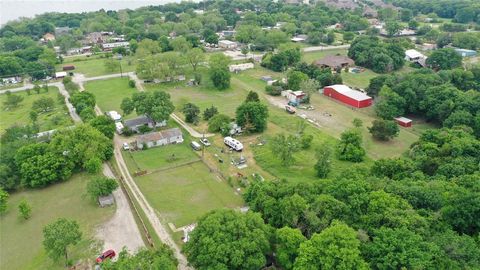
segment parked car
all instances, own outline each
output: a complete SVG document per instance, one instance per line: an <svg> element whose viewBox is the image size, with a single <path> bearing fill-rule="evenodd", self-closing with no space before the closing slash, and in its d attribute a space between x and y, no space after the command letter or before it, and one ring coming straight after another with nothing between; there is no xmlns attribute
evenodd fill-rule
<svg viewBox="0 0 480 270"><path fill-rule="evenodd" d="M197 151L201 150L201 146L198 142L194 141L193 140L190 144L191 147L196 151Z"/></svg>
<svg viewBox="0 0 480 270"><path fill-rule="evenodd" d="M114 250L108 250L104 252L98 257L97 256L96 262L99 263L100 263L107 259L112 259L116 255Z"/></svg>
<svg viewBox="0 0 480 270"><path fill-rule="evenodd" d="M125 150L129 150L130 148L128 143L126 142L124 142L123 145L123 149Z"/></svg>
<svg viewBox="0 0 480 270"><path fill-rule="evenodd" d="M208 140L207 138L201 138L200 141L204 146L210 146L211 144Z"/></svg>
<svg viewBox="0 0 480 270"><path fill-rule="evenodd" d="M285 107L286 112L288 112L289 114L293 114L297 111L296 110L293 106L287 105Z"/></svg>

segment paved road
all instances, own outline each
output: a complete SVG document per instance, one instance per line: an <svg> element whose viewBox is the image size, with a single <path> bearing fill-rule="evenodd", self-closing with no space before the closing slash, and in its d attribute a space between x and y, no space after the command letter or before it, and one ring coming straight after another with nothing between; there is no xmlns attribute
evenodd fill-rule
<svg viewBox="0 0 480 270"><path fill-rule="evenodd" d="M103 250L114 249L117 253L121 251L123 247L126 247L129 252L132 253L145 246L138 227L136 223L126 196L121 188L117 188L113 193L116 204L116 210L114 216L108 221L99 226L97 229L96 237L103 241ZM103 174L109 178L116 178L108 165L104 162L103 167Z"/></svg>

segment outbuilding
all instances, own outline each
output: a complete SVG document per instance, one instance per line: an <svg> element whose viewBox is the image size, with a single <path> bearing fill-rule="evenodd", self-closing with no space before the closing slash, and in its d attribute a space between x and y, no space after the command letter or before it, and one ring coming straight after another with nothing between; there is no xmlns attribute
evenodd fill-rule
<svg viewBox="0 0 480 270"><path fill-rule="evenodd" d="M63 71L68 71L76 69L75 68L75 66L73 65L66 65L62 67Z"/></svg>
<svg viewBox="0 0 480 270"><path fill-rule="evenodd" d="M121 122L117 122L115 123L116 131L118 134L122 134L124 129L124 127L122 123Z"/></svg>
<svg viewBox="0 0 480 270"><path fill-rule="evenodd" d="M292 102L298 104L302 102L305 98L306 97L306 93L302 91L298 91L286 90L281 92L281 95L285 97L289 102Z"/></svg>
<svg viewBox="0 0 480 270"><path fill-rule="evenodd" d="M252 63L243 63L241 64L235 64L229 65L229 71L232 72L238 73L240 71L249 70L247 69L252 69L254 68L254 64Z"/></svg>
<svg viewBox="0 0 480 270"><path fill-rule="evenodd" d="M63 72L56 72L55 74L55 78L59 79L63 78L67 76L67 72L61 71Z"/></svg>
<svg viewBox="0 0 480 270"><path fill-rule="evenodd" d="M454 48L455 52L463 57L473 57L477 55L477 52L473 50L466 49Z"/></svg>
<svg viewBox="0 0 480 270"><path fill-rule="evenodd" d="M398 117L396 119L395 117L395 121L401 126L406 127L411 127L412 125L412 120L405 117Z"/></svg>
<svg viewBox="0 0 480 270"><path fill-rule="evenodd" d="M109 111L105 114L115 122L120 122L122 121L122 117L118 112L114 111Z"/></svg>
<svg viewBox="0 0 480 270"><path fill-rule="evenodd" d="M349 87L345 85L341 85L337 84L338 85L333 85L324 87L323 92L324 95L330 97L350 106L358 108L362 108L367 107L372 105L372 98L364 93L356 90L354 90Z"/></svg>
<svg viewBox="0 0 480 270"><path fill-rule="evenodd" d="M228 49L233 49L237 48L238 44L236 42L228 40L221 40L218 42L218 46L221 48Z"/></svg>
<svg viewBox="0 0 480 270"><path fill-rule="evenodd" d="M343 68L350 67L354 65L354 60L353 60L346 56L338 55L330 55L313 62L313 64L319 67L320 68L330 68L333 70L335 70L339 68Z"/></svg>

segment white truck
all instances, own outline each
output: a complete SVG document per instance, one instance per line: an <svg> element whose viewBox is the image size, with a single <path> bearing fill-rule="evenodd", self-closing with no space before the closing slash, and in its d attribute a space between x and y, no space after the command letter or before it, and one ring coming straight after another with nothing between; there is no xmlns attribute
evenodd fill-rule
<svg viewBox="0 0 480 270"><path fill-rule="evenodd" d="M224 138L224 143L228 146L234 150L239 152L243 150L243 144L239 141L229 136Z"/></svg>

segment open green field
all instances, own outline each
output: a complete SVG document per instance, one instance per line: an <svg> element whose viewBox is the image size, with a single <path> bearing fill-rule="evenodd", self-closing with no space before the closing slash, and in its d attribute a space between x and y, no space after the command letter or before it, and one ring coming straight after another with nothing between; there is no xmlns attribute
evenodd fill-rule
<svg viewBox="0 0 480 270"><path fill-rule="evenodd" d="M104 75L109 74L120 73L120 69L111 71L107 70L104 65L106 58L92 58L83 57L79 58L66 58L62 64L57 65L56 69L61 72L63 65L74 65L75 67L74 73L81 73L88 77L92 77ZM135 66L131 57L124 57L121 61L121 67L123 72L129 72L135 70Z"/></svg>
<svg viewBox="0 0 480 270"><path fill-rule="evenodd" d="M98 251L94 247L92 239L95 232L95 227L110 218L114 212L114 207L104 208L99 207L84 196L86 192L86 182L92 176L84 173L73 176L70 180L41 189L23 191L12 194L9 199L7 212L0 217L0 269L65 269L63 265L64 261L54 263L46 254L43 248L43 227L61 217L76 220L80 225L83 236L83 240L76 246L70 249L69 256L74 261L87 258L94 260ZM32 206L32 214L30 219L25 221L18 218L18 203L24 199Z"/></svg>
<svg viewBox="0 0 480 270"><path fill-rule="evenodd" d="M313 62L314 61L329 55L347 55L348 49L334 49L332 50L325 50L310 52L306 52L302 53L302 61L306 62L309 64Z"/></svg>
<svg viewBox="0 0 480 270"><path fill-rule="evenodd" d="M97 104L103 112L114 110L122 114L120 107L122 100L126 97L131 97L134 92L138 91L134 88L130 88L128 84L129 78L112 78L114 79L99 80L91 81L86 83L85 86L86 91L93 93L95 96ZM130 118L135 117L134 112L125 118Z"/></svg>
<svg viewBox="0 0 480 270"><path fill-rule="evenodd" d="M192 150L187 140L184 143L175 145L168 145L159 147L155 147L145 150L129 152L123 151L122 153L127 164L128 169L132 172L145 170L150 171L161 169L168 167L177 166L177 165L199 160L199 157Z"/></svg>
<svg viewBox="0 0 480 270"><path fill-rule="evenodd" d="M367 88L369 84L371 79L380 75L368 69L365 69L365 71L358 73L342 72L341 75L344 84L353 87L355 87L363 89Z"/></svg>
<svg viewBox="0 0 480 270"><path fill-rule="evenodd" d="M54 98L55 104L55 108L51 111L46 113L42 113L38 115L37 123L40 131L45 131L68 126L73 124L62 97L61 102L58 97L59 93L57 87L49 87L49 90L46 94L43 89L39 95L32 91L30 96L24 91L11 94L23 96L24 100L15 108L9 110L5 107L4 102L7 98L6 94L0 95L0 133L2 133L9 127L16 124L19 125L25 125L31 123L29 115L34 101L44 97Z"/></svg>
<svg viewBox="0 0 480 270"><path fill-rule="evenodd" d="M183 226L193 223L202 215L212 210L228 207L229 208L235 208L243 205L243 201L240 195L236 195L232 189L227 183L219 179L209 171L208 167L200 161L178 168L170 169L146 175L140 177L136 177L136 181L140 188L154 208L159 211L164 223L173 223L177 228Z"/></svg>

